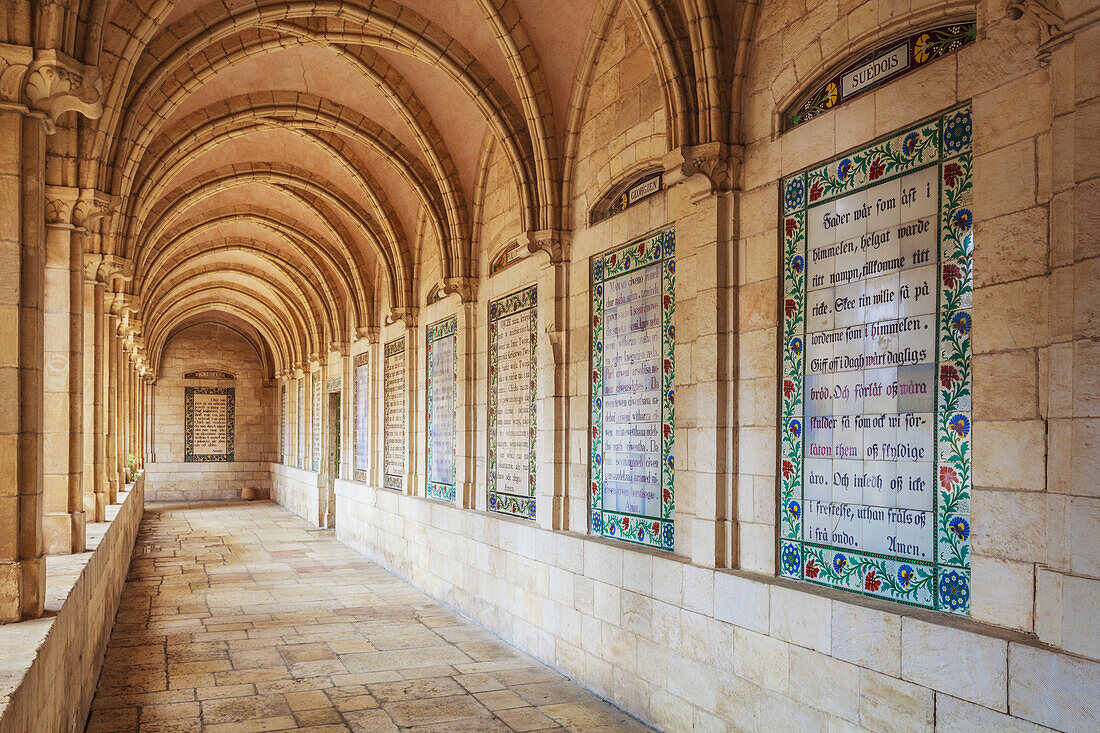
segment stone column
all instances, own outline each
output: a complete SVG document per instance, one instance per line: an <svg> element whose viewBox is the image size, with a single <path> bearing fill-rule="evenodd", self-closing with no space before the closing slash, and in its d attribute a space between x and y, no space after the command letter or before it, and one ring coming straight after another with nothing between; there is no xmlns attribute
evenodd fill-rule
<svg viewBox="0 0 1100 733"><path fill-rule="evenodd" d="M73 386L71 375L77 372L78 361L72 361L74 347L72 315L74 309L79 315L79 304L72 302L71 272L72 236L71 214L77 195L75 189L49 186L46 191L45 266L43 301L44 398L43 427L43 543L46 554L68 554L74 551L74 542L79 541L79 550L83 549L83 511L76 510L79 517L70 516L69 495L71 441L81 436L81 426L72 436Z"/></svg>
<svg viewBox="0 0 1100 733"><path fill-rule="evenodd" d="M105 509L109 501L109 487L107 445L107 403L106 399L107 377L107 319L105 297L105 284L98 280L86 281L86 288L90 288L92 295L93 323L93 353L90 366L92 372L93 440L93 490L95 498L94 515L94 522L105 522Z"/></svg>
<svg viewBox="0 0 1100 733"><path fill-rule="evenodd" d="M569 264L564 255L567 246L560 233L540 232L532 235L528 247L533 252L543 252L550 258L538 276L538 319L536 326L539 346L536 353L536 451L537 459L535 485L536 507L536 522L546 529L569 530L569 498L565 489L569 486L568 423L569 367L568 358L569 312ZM587 497L587 480L578 483L578 491ZM586 513L581 514L582 521L587 521Z"/></svg>
<svg viewBox="0 0 1100 733"><path fill-rule="evenodd" d="M43 434L43 300L45 253L44 210L44 129L40 120L16 110L0 109L0 199L5 203L0 208L0 346L0 402L6 406L0 413L0 604L0 623L40 616L44 606L45 569L42 538Z"/></svg>
<svg viewBox="0 0 1100 733"><path fill-rule="evenodd" d="M106 314L105 335L104 333L106 358L105 362L106 398L105 408L106 418L106 473L108 482L107 491L108 504L116 504L119 487L118 431L117 424L119 362L119 341L116 334L118 317L112 314Z"/></svg>

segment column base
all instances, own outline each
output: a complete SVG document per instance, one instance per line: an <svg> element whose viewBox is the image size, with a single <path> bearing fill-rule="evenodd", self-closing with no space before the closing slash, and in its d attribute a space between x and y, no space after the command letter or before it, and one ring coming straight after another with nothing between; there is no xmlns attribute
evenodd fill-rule
<svg viewBox="0 0 1100 733"><path fill-rule="evenodd" d="M0 562L0 624L40 617L44 611L45 563L42 557L28 560Z"/></svg>

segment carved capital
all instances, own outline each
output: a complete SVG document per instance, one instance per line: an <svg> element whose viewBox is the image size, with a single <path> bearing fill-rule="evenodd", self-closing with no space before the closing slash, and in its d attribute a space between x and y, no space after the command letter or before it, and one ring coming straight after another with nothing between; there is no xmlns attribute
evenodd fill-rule
<svg viewBox="0 0 1100 733"><path fill-rule="evenodd" d="M112 255L91 254L85 253L85 274L87 280L95 280L109 287L114 288L133 279L134 265L131 260Z"/></svg>
<svg viewBox="0 0 1100 733"><path fill-rule="evenodd" d="M330 353L339 353L341 357L346 357L350 351L350 341L336 341L330 342L328 349Z"/></svg>
<svg viewBox="0 0 1100 733"><path fill-rule="evenodd" d="M453 277L451 278L444 278L441 291L442 296L457 294L463 303L473 302L476 298L477 284L475 278L459 277Z"/></svg>
<svg viewBox="0 0 1100 733"><path fill-rule="evenodd" d="M380 330L377 326L367 326L356 329L355 334L355 339L366 339L369 343L374 344L378 342Z"/></svg>
<svg viewBox="0 0 1100 733"><path fill-rule="evenodd" d="M1038 24L1040 32L1040 44L1045 43L1060 31L1065 21L1064 13L1058 0L1009 0L1006 7L1006 15L1013 20L1018 20L1026 16Z"/></svg>
<svg viewBox="0 0 1100 733"><path fill-rule="evenodd" d="M551 264L560 264L565 261L568 255L568 247L571 241L569 233L559 230L548 230L527 231L527 250L532 254L543 252L549 257Z"/></svg>
<svg viewBox="0 0 1100 733"><path fill-rule="evenodd" d="M72 222L74 226L88 228L92 226L99 220L113 213L116 202L115 198L97 190L86 189L81 191L72 212Z"/></svg>
<svg viewBox="0 0 1100 733"><path fill-rule="evenodd" d="M56 225L67 226L73 224L73 213L79 197L79 190L75 188L62 186L53 186L47 185L45 189L45 220L48 225Z"/></svg>
<svg viewBox="0 0 1100 733"><path fill-rule="evenodd" d="M386 317L386 325L391 325L400 321L404 323L407 328L415 327L417 321L418 309L414 307L392 307Z"/></svg>
<svg viewBox="0 0 1100 733"><path fill-rule="evenodd" d="M30 47L7 44L0 44L0 102L8 105L17 104L22 104L24 83L27 75L34 60L34 50Z"/></svg>
<svg viewBox="0 0 1100 733"><path fill-rule="evenodd" d="M710 142L692 146L682 146L668 153L665 157L664 183L670 187L681 183L689 188L691 202L697 202L714 194L731 190L738 174L740 162L740 150L720 142Z"/></svg>
<svg viewBox="0 0 1100 733"><path fill-rule="evenodd" d="M46 131L51 134L56 131L56 120L62 114L69 111L75 111L91 119L98 119L103 113L102 101L103 83L97 69L83 64L53 49L36 51L35 58L26 76L23 94L29 107L44 114Z"/></svg>

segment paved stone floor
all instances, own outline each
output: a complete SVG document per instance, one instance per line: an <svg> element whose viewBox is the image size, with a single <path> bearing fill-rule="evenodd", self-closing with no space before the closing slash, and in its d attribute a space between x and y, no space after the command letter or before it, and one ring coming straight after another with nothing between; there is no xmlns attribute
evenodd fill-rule
<svg viewBox="0 0 1100 733"><path fill-rule="evenodd" d="M640 731L648 728L548 667L522 653L339 543L330 531L317 530L275 504L264 502L248 504L148 504L88 724L87 732L246 733L253 731Z"/></svg>

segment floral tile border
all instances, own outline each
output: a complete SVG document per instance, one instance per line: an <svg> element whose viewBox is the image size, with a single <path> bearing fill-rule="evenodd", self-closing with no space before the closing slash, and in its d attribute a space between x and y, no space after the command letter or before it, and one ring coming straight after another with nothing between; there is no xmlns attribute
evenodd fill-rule
<svg viewBox="0 0 1100 733"><path fill-rule="evenodd" d="M405 352L405 337L401 336L384 344L383 351L384 356L383 365L383 422L387 411L385 378L387 361ZM400 491L404 490L405 479L403 474L391 473L392 466L388 465L385 458L386 453L385 446L384 423L383 424L383 484L384 488ZM406 453L407 443L407 427L402 436L403 445L402 453ZM407 374L403 371L402 379L407 401Z"/></svg>
<svg viewBox="0 0 1100 733"><path fill-rule="evenodd" d="M783 576L912 605L966 615L970 612L970 537L972 372L971 353L973 270L972 117L970 105L964 105L884 137L853 152L784 179L781 184L780 233L783 267L779 460L779 573ZM807 208L930 165L940 167L938 350L935 443L934 562L928 563L870 553L839 550L803 540L803 448L805 369Z"/></svg>
<svg viewBox="0 0 1100 733"><path fill-rule="evenodd" d="M590 531L594 534L670 551L674 549L674 473L675 397L674 383L675 363L675 231L669 229L598 256L592 261L591 305L592 321L591 339L590 464ZM603 478L603 302L604 282L656 263L662 263L662 331L663 335L662 406L661 515L659 519L603 510L602 505L604 483Z"/></svg>
<svg viewBox="0 0 1100 733"><path fill-rule="evenodd" d="M185 433L184 452L184 462L234 462L235 404L235 387L193 387L187 386L185 390L185 408L184 429ZM207 454L194 454L193 450L194 432L194 397L197 394L227 395L226 453L221 455Z"/></svg>
<svg viewBox="0 0 1100 733"><path fill-rule="evenodd" d="M433 425L432 421L434 394L433 392L432 351L436 342L442 339L457 336L457 315L431 325L427 329L426 396L426 495L431 498L453 503L456 499L456 484L457 458L452 466L452 475L450 483L435 482L430 480L432 460L432 435ZM457 343L452 352L452 370L455 393L454 417L452 418L457 424L457 388L458 384L457 361ZM456 452L457 440L457 428L453 434L454 444L451 449Z"/></svg>
<svg viewBox="0 0 1100 733"><path fill-rule="evenodd" d="M488 458L487 478L489 510L526 519L534 519L536 515L535 483L536 471L536 434L537 342L537 285L533 285L489 303L489 355ZM525 311L532 311L530 341L531 385L529 443L528 495L517 495L497 490L497 409L498 403L497 384L498 378L497 323L500 319Z"/></svg>

